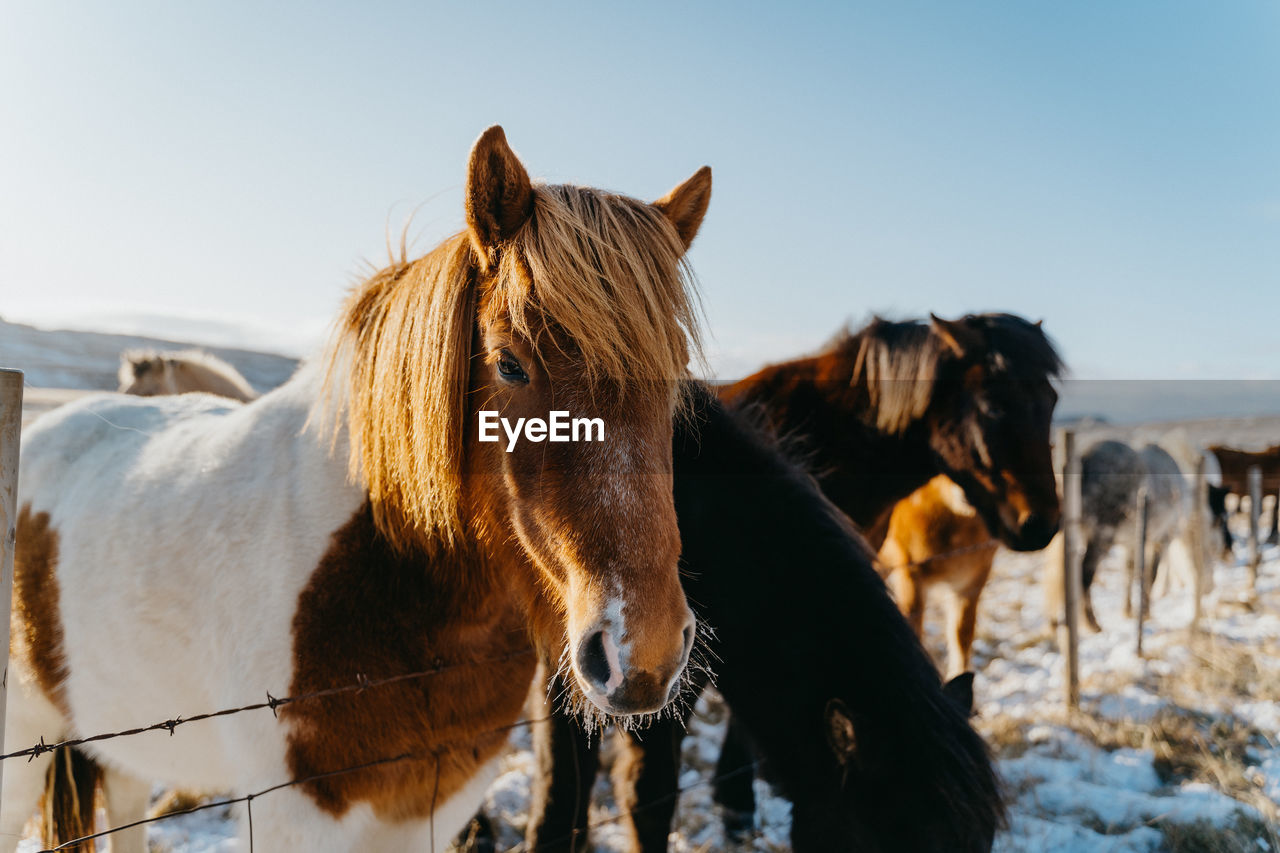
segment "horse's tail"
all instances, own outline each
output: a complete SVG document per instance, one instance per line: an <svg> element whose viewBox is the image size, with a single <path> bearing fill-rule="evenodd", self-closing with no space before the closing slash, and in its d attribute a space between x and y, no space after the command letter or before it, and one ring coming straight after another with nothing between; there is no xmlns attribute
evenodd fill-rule
<svg viewBox="0 0 1280 853"><path fill-rule="evenodd" d="M53 848L70 841L93 833L96 793L102 774L100 766L81 750L70 747L59 747L54 753L52 762L47 772L43 808L43 843L46 848ZM94 841L87 841L73 848L78 853L92 853L95 849Z"/></svg>

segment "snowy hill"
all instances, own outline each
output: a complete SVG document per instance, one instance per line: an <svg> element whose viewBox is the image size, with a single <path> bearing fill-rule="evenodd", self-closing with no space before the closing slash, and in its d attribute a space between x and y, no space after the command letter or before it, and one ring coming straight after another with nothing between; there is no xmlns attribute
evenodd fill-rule
<svg viewBox="0 0 1280 853"><path fill-rule="evenodd" d="M223 346L202 346L186 341L143 336L68 330L48 330L0 320L0 366L24 370L26 385L35 387L92 390L114 390L117 386L117 372L122 351L133 349L188 349L195 346L214 354L235 366L258 392L268 390L284 382L296 368L298 360L287 356Z"/></svg>

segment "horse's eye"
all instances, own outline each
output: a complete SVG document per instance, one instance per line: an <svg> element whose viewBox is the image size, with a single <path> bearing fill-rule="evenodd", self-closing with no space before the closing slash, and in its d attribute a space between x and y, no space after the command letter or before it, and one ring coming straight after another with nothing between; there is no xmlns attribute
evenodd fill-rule
<svg viewBox="0 0 1280 853"><path fill-rule="evenodd" d="M496 363L498 371L503 378L512 382L529 382L528 377L520 363L509 351L502 350Z"/></svg>

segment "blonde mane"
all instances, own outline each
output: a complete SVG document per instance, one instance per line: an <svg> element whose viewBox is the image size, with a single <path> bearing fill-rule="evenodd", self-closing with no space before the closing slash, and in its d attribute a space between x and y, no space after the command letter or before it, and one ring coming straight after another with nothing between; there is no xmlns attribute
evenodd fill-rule
<svg viewBox="0 0 1280 853"><path fill-rule="evenodd" d="M583 382L590 390L606 378L621 385L646 380L665 381L676 395L688 373L689 359L701 357L697 326L699 307L691 273L682 259L685 248L673 225L653 205L586 187L535 184L533 214L510 241L491 271L465 232L454 236L417 261L395 260L355 289L341 314L329 352L324 398L339 402L330 409L338 424L344 415L350 438L349 468L353 479L366 485L378 528L396 545L452 546L459 539L463 422L478 299L490 320L505 312L515 332L531 341L536 351L555 335L583 365Z"/></svg>
<svg viewBox="0 0 1280 853"><path fill-rule="evenodd" d="M932 400L939 361L944 352L942 343L927 325L913 322L893 323L875 317L865 330L848 338L846 345L856 345L852 382L865 387L869 402L876 412L876 427L889 434L898 434L924 414Z"/></svg>

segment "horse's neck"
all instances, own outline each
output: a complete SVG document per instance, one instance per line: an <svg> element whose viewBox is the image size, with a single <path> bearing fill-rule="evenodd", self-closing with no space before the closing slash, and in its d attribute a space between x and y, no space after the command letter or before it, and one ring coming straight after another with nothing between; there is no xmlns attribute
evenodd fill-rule
<svg viewBox="0 0 1280 853"><path fill-rule="evenodd" d="M763 404L773 427L779 434L797 436L806 459L828 497L868 533L883 525L893 505L940 472L930 448L927 424L917 420L896 434L880 428L866 389L851 383L852 366L817 357L771 368L726 389L725 399Z"/></svg>

